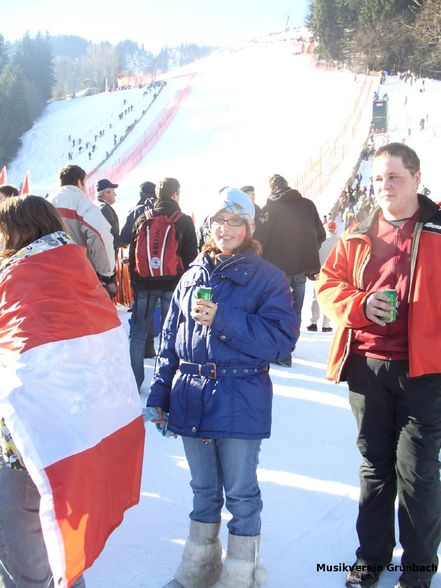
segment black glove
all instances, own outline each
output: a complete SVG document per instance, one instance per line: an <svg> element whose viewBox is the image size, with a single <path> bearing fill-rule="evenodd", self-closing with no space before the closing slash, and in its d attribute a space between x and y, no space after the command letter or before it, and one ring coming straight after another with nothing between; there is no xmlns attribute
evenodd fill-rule
<svg viewBox="0 0 441 588"><path fill-rule="evenodd" d="M319 272L312 272L307 274L307 278L312 281L316 281L317 280L319 276Z"/></svg>
<svg viewBox="0 0 441 588"><path fill-rule="evenodd" d="M108 294L111 299L115 298L117 294L117 288L116 273L111 276L103 276L98 274L98 277L103 287L104 287Z"/></svg>

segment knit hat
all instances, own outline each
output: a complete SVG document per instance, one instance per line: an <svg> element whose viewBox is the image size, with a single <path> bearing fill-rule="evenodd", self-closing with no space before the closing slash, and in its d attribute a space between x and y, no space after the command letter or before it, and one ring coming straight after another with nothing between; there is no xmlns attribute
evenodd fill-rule
<svg viewBox="0 0 441 588"><path fill-rule="evenodd" d="M337 230L337 224L332 220L331 220L326 223L326 229L331 232L336 232Z"/></svg>
<svg viewBox="0 0 441 588"><path fill-rule="evenodd" d="M255 226L254 228L255 207L249 196L244 192L236 188L227 187L220 191L216 198L212 200L209 211L209 217L211 218L221 211L224 210L236 215L246 221L250 228L253 234Z"/></svg>

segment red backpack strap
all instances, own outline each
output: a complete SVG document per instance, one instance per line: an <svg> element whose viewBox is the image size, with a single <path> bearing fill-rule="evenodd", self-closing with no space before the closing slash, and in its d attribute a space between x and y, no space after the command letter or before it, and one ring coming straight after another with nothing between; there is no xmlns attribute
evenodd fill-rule
<svg viewBox="0 0 441 588"><path fill-rule="evenodd" d="M183 214L181 211L177 210L169 217L169 220L174 223L178 221L181 217L182 219Z"/></svg>

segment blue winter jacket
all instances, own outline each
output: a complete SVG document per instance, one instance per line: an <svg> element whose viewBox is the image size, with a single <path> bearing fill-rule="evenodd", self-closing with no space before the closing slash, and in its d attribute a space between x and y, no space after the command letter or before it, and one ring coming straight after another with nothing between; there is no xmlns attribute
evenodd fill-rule
<svg viewBox="0 0 441 588"><path fill-rule="evenodd" d="M295 346L298 336L298 329L286 275L253 251L235 255L215 266L208 256L199 255L181 279L175 292L164 326L160 348L148 399L147 406L160 407L169 414L168 429L182 436L210 438L232 438L257 439L269 437L271 432L272 385L268 372L269 362L285 357ZM218 306L212 327L202 326L191 317L195 288L200 285L211 286L213 290L213 300Z"/></svg>

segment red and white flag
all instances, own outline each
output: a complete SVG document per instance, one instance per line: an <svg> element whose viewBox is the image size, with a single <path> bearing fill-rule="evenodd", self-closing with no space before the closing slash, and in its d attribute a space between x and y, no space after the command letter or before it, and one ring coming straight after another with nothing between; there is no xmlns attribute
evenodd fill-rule
<svg viewBox="0 0 441 588"><path fill-rule="evenodd" d="M0 172L0 184L6 184L7 182L7 173L6 166L3 166L3 167Z"/></svg>
<svg viewBox="0 0 441 588"><path fill-rule="evenodd" d="M139 501L145 431L138 392L130 364L127 338L114 306L100 284L83 248L75 244L55 245L49 236L41 249L24 248L0 274L0 411L28 470L41 495L40 517L55 586L68 587L98 557L112 531L121 523L125 510Z"/></svg>
<svg viewBox="0 0 441 588"><path fill-rule="evenodd" d="M29 171L27 171L22 185L21 191L21 195L29 194L30 192L30 175Z"/></svg>

